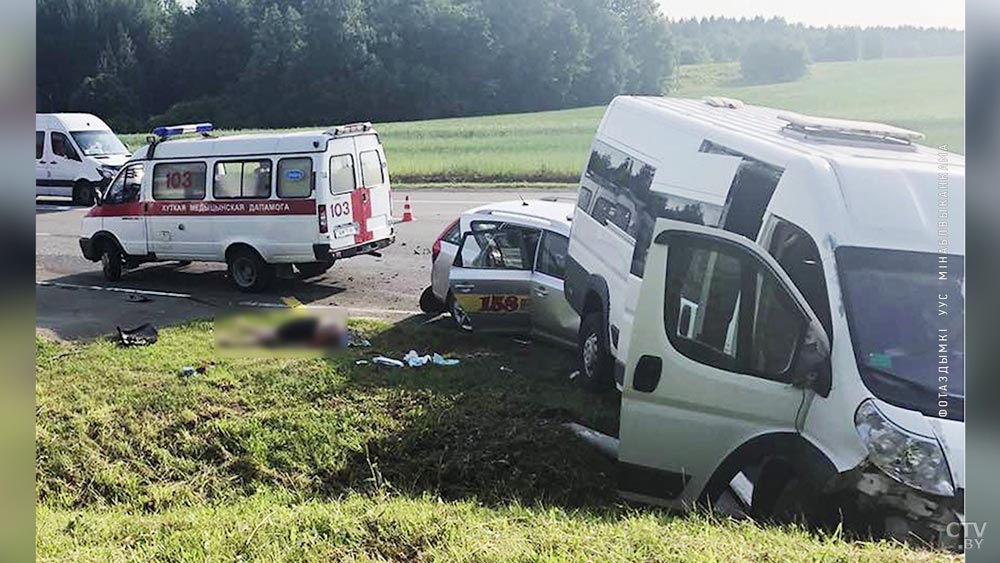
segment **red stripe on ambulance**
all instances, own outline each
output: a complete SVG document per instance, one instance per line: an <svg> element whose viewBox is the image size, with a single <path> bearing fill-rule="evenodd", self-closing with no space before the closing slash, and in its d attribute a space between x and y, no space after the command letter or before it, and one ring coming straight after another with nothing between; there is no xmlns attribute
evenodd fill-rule
<svg viewBox="0 0 1000 563"><path fill-rule="evenodd" d="M255 200L221 201L179 201L137 202L122 204L107 204L98 206L91 209L87 216L96 217L149 216L187 216L220 215L271 216L296 215L312 215L316 213L316 201L312 199L290 200L279 200L261 199Z"/></svg>

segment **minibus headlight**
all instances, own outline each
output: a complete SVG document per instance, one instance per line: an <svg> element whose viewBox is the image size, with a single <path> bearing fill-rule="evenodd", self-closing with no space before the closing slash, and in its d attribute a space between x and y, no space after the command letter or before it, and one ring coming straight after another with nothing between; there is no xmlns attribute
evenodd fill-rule
<svg viewBox="0 0 1000 563"><path fill-rule="evenodd" d="M920 436L904 430L887 419L874 404L871 400L865 400L858 409L855 416L856 429L869 452L869 459L888 476L906 485L935 495L950 496L954 495L954 488L944 452L936 439Z"/></svg>

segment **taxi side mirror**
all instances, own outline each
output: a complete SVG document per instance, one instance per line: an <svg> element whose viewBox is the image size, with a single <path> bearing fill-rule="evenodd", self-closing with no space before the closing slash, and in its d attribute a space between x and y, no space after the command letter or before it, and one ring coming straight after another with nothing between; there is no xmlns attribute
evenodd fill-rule
<svg viewBox="0 0 1000 563"><path fill-rule="evenodd" d="M830 346L829 339L823 326L817 320L812 320L807 326L799 346L799 350L792 371L792 385L801 388L810 388L823 398L828 397L832 387L832 368L830 362Z"/></svg>

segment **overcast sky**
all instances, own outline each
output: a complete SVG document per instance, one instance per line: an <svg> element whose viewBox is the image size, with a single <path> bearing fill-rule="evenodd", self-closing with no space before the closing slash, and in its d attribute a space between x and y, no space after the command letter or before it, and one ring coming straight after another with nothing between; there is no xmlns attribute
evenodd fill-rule
<svg viewBox="0 0 1000 563"><path fill-rule="evenodd" d="M913 25L927 27L947 27L965 29L965 0L658 0L665 15L672 19L691 17L724 16L731 17L780 16L791 22L799 22L811 25L837 25L886 26Z"/></svg>

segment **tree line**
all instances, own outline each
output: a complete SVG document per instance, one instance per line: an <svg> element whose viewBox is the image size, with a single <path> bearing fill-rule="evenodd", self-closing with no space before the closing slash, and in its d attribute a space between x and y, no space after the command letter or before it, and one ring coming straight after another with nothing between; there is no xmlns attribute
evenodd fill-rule
<svg viewBox="0 0 1000 563"><path fill-rule="evenodd" d="M100 115L119 131L148 130L152 125L207 120L232 128L319 125L363 119L385 121L545 110L605 103L618 94L661 94L668 91L675 63L739 60L753 41L776 38L799 41L808 52L802 61L952 54L960 32L903 28L871 30L793 26L778 19L737 20L722 18L669 22L654 0L201 0L186 8L174 0L37 0L37 111L84 111Z"/></svg>
<svg viewBox="0 0 1000 563"><path fill-rule="evenodd" d="M962 55L964 51L964 32L948 28L886 27L831 26L817 27L789 23L782 18L741 18L712 17L684 19L670 22L677 45L677 61L681 64L693 64L736 61L742 58L752 43L784 43L799 46L809 61L820 62L867 60L872 59Z"/></svg>

